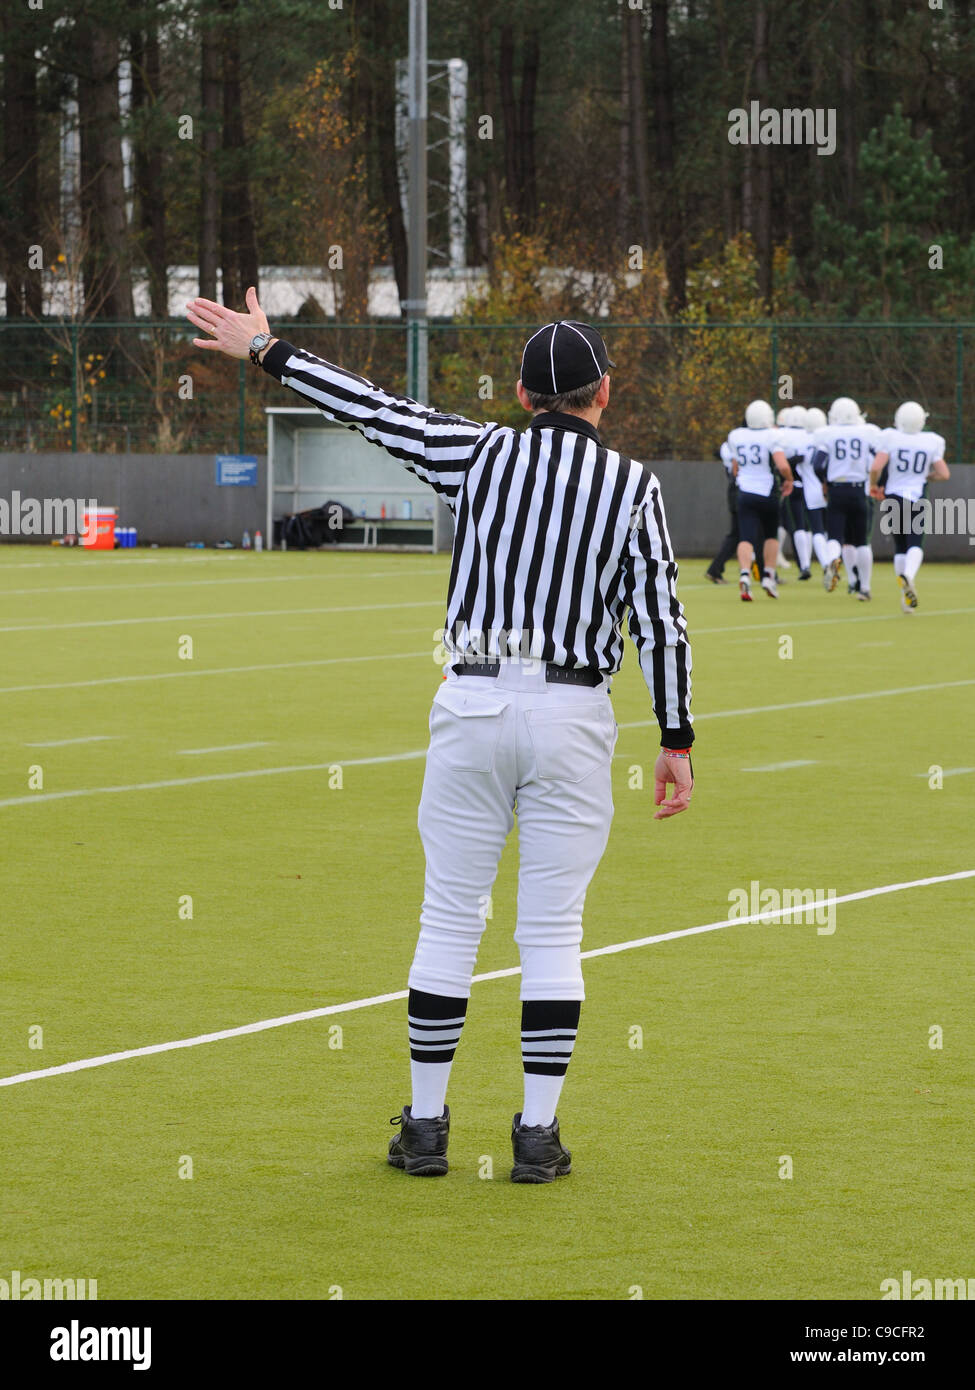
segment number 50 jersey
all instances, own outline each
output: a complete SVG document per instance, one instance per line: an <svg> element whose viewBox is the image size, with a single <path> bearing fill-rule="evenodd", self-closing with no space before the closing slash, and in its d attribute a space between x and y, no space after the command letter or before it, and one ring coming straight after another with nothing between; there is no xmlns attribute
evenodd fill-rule
<svg viewBox="0 0 975 1390"><path fill-rule="evenodd" d="M891 428L882 431L876 452L888 454L887 475L883 484L885 494L901 496L913 500L920 500L923 495L925 484L934 463L944 458L945 440L941 436L928 431L910 433Z"/></svg>
<svg viewBox="0 0 975 1390"><path fill-rule="evenodd" d="M863 423L848 425L828 425L815 430L812 437L816 452L813 456L814 464L821 463L824 455L826 462L826 483L844 482L866 484L873 459L877 451L881 430L875 425Z"/></svg>

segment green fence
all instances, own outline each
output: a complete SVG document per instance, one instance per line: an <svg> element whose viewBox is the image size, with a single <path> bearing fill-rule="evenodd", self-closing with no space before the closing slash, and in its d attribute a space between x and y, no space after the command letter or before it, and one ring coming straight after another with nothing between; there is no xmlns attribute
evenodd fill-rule
<svg viewBox="0 0 975 1390"><path fill-rule="evenodd" d="M873 422L887 424L900 400L916 398L931 412L930 424L947 438L949 459L960 462L973 459L972 431L965 424L975 411L975 323L808 323L684 324L607 324L601 327L615 362L613 398L604 422L605 437L635 456L650 459L709 458L753 396L825 407L839 394L854 396ZM184 323L34 323L0 320L0 448L9 451L179 452L262 452L266 441L264 407L284 400L281 388L249 363L238 363L192 346L192 332ZM439 410L515 424L524 418L513 392L524 338L538 325L435 324L429 328L429 399ZM274 323L275 332L398 393L405 391L406 325L385 323L357 325Z"/></svg>

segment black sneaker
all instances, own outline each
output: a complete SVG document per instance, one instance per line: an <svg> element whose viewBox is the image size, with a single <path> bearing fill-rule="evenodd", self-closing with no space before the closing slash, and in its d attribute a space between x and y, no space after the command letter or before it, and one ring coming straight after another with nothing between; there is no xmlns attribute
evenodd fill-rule
<svg viewBox="0 0 975 1390"><path fill-rule="evenodd" d="M811 578L811 572L809 569L801 570L798 576L799 581L809 581Z"/></svg>
<svg viewBox="0 0 975 1390"><path fill-rule="evenodd" d="M706 569L704 577L713 584L718 585L722 585L728 582L722 575L717 575Z"/></svg>
<svg viewBox="0 0 975 1390"><path fill-rule="evenodd" d="M521 1125L521 1111L513 1117L512 1138L514 1165L511 1172L511 1181L518 1183L548 1183L571 1172L571 1154L561 1143L557 1116L550 1126L537 1126L529 1127Z"/></svg>
<svg viewBox="0 0 975 1390"><path fill-rule="evenodd" d="M449 1107L445 1107L444 1114L438 1118L411 1118L411 1106L405 1106L401 1115L392 1117L390 1124L402 1126L401 1132L389 1142L388 1164L417 1176L442 1176L448 1172L447 1149L449 1130Z"/></svg>

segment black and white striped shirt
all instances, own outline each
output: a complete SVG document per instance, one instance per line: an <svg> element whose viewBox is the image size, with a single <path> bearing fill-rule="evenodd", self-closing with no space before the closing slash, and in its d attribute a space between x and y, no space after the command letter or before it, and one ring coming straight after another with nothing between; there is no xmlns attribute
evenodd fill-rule
<svg viewBox="0 0 975 1390"><path fill-rule="evenodd" d="M677 570L657 479L646 466L605 447L591 424L570 414L537 414L524 432L493 423L479 424L394 395L281 339L265 352L263 369L332 418L378 444L441 495L455 517L455 535L447 601L445 644L459 658L522 651L559 666L592 668L610 676L618 670L623 656L622 621L627 617L665 746L680 748L692 743L691 654L682 605L676 595Z"/></svg>

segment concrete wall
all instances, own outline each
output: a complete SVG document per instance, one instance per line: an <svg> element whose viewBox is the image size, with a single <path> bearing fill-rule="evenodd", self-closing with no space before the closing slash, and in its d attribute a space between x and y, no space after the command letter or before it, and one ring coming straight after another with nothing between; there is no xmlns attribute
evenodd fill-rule
<svg viewBox="0 0 975 1390"><path fill-rule="evenodd" d="M64 497L95 498L100 505L119 507L119 523L137 527L140 542L152 541L173 546L200 539L209 545L226 538L239 545L243 530L266 529L265 457L258 454L258 487L216 487L213 455L112 455L49 453L26 454L0 453L0 498L9 500L15 490L25 497ZM672 538L678 556L711 556L720 544L728 525L724 471L720 463L658 461L652 465L660 480ZM975 560L975 546L964 536L927 536L924 547L927 558ZM954 465L949 483L932 486L930 495L975 498L975 465ZM873 541L878 556L892 554L892 545L875 524Z"/></svg>

